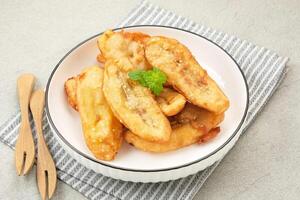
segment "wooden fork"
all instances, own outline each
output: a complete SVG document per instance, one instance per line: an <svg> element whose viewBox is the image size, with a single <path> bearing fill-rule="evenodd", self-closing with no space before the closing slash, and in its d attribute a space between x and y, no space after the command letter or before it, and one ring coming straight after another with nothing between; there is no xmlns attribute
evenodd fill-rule
<svg viewBox="0 0 300 200"><path fill-rule="evenodd" d="M38 137L38 145L37 168L37 180L39 191L43 200L46 199L47 192L48 190L48 198L50 199L55 191L57 178L56 169L55 165L46 143L43 136L42 127L42 120L43 116L44 104L45 95L43 90L36 90L32 95L30 102L30 107L33 117L35 124L36 130Z"/></svg>
<svg viewBox="0 0 300 200"><path fill-rule="evenodd" d="M18 92L20 108L21 112L21 122L18 139L16 143L15 158L15 162L16 168L18 175L24 175L28 173L33 165L35 157L35 153L34 142L29 121L29 102L33 86L34 86L35 79L34 75L30 74L23 74L18 78L17 83Z"/></svg>

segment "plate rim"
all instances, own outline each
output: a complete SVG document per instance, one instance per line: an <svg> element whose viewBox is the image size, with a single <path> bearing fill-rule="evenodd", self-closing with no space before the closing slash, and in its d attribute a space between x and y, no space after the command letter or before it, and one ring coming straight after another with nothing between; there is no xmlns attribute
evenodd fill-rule
<svg viewBox="0 0 300 200"><path fill-rule="evenodd" d="M225 142L212 152L205 156L199 159L177 166L159 169L134 169L115 166L96 159L82 152L77 149L66 140L58 130L55 125L51 117L48 104L48 96L50 84L53 77L56 71L59 67L62 62L75 50L90 40L103 34L105 32L101 32L86 39L79 43L66 53L60 60L52 71L49 77L47 82L45 96L45 100L46 116L51 128L54 129L55 134L69 147L78 154L91 161L104 166L124 171L137 172L156 172L169 171L178 169L186 167L200 162L212 156L224 148L228 144L229 144L239 131L244 122L246 118L249 106L249 88L244 73L239 65L229 53L220 46L211 40L191 31L175 27L170 26L158 25L135 25L131 26L125 26L112 29L112 31L116 31L124 29L132 28L145 27L152 27L173 29L185 32L202 38L206 40L221 49L235 64L242 76L246 89L246 106L242 118L234 132L232 134Z"/></svg>

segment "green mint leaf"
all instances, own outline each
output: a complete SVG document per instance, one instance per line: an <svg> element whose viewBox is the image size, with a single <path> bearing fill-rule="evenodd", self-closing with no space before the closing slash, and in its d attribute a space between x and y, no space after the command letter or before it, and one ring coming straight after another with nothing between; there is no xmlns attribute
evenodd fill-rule
<svg viewBox="0 0 300 200"><path fill-rule="evenodd" d="M167 80L167 76L160 70L159 69L154 67L153 69L148 71L142 70L136 70L128 73L128 76L133 80L138 81L141 85L150 89L155 95L159 95L162 91L163 89L163 85L166 81Z"/></svg>
<svg viewBox="0 0 300 200"><path fill-rule="evenodd" d="M128 73L128 76L133 80L140 80L138 79L142 78L142 76L143 70L135 70L137 71L132 71Z"/></svg>
<svg viewBox="0 0 300 200"><path fill-rule="evenodd" d="M155 66L152 71L149 71L154 80L156 80L156 82L161 83L165 83L167 79L166 75L161 71L157 68Z"/></svg>
<svg viewBox="0 0 300 200"><path fill-rule="evenodd" d="M146 87L147 86L145 81L143 77L144 73L144 71L142 70L134 70L136 71L129 72L128 75L130 78L131 79L139 82L142 86Z"/></svg>
<svg viewBox="0 0 300 200"><path fill-rule="evenodd" d="M163 90L163 85L161 84L153 84L149 86L150 90L156 95L158 96Z"/></svg>

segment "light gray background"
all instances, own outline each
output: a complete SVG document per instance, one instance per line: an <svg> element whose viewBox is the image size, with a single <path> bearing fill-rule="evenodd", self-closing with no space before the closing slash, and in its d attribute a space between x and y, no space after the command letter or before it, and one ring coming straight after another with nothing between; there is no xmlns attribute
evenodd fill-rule
<svg viewBox="0 0 300 200"><path fill-rule="evenodd" d="M192 1L182 0L168 1L150 0L150 2L160 5L195 21L251 41L256 44L275 50L281 55L290 57L289 70L287 76L262 113L210 177L196 196L195 200L236 199L248 200L253 199L299 199L300 193L300 113L300 4L300 0L251 0L210 0ZM62 56L71 48L84 39L108 28L112 28L123 19L140 0L126 1L51 1L8 1L0 0L0 89L1 93L0 102L0 122L2 123L17 111L16 88L16 77L23 72L32 72L38 77L39 85L45 86L47 78L54 67ZM13 151L0 142L0 199L16 199L25 200L39 199L39 194L36 186L34 170L26 177L18 177L15 172ZM65 184L59 181L56 193L53 199L84 199L83 196Z"/></svg>

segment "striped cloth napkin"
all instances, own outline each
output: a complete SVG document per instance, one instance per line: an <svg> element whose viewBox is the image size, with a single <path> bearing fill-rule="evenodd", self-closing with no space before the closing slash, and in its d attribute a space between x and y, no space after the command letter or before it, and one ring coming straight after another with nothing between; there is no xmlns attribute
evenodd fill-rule
<svg viewBox="0 0 300 200"><path fill-rule="evenodd" d="M151 24L171 26L191 31L209 39L216 43L231 55L241 67L246 77L249 86L250 98L250 102L249 109L246 120L243 126L243 131L248 127L259 112L266 103L280 83L286 72L286 65L288 58L280 56L268 49L256 46L249 42L227 34L196 23L188 19L167 10L158 7L151 4L146 1L142 1L125 19L119 26L120 27L132 25ZM46 119L44 119L44 129L45 137L54 158L58 171L58 178L72 187L81 193L89 199L116 199L120 200L131 199L154 199L158 200L173 199L191 199L197 192L219 163L220 161L216 163L212 166L196 174L178 180L161 183L138 183L126 182L106 177L91 170L81 165L69 155L66 152L54 138ZM14 148L20 124L20 113L18 113L0 127L0 140L12 148Z"/></svg>

